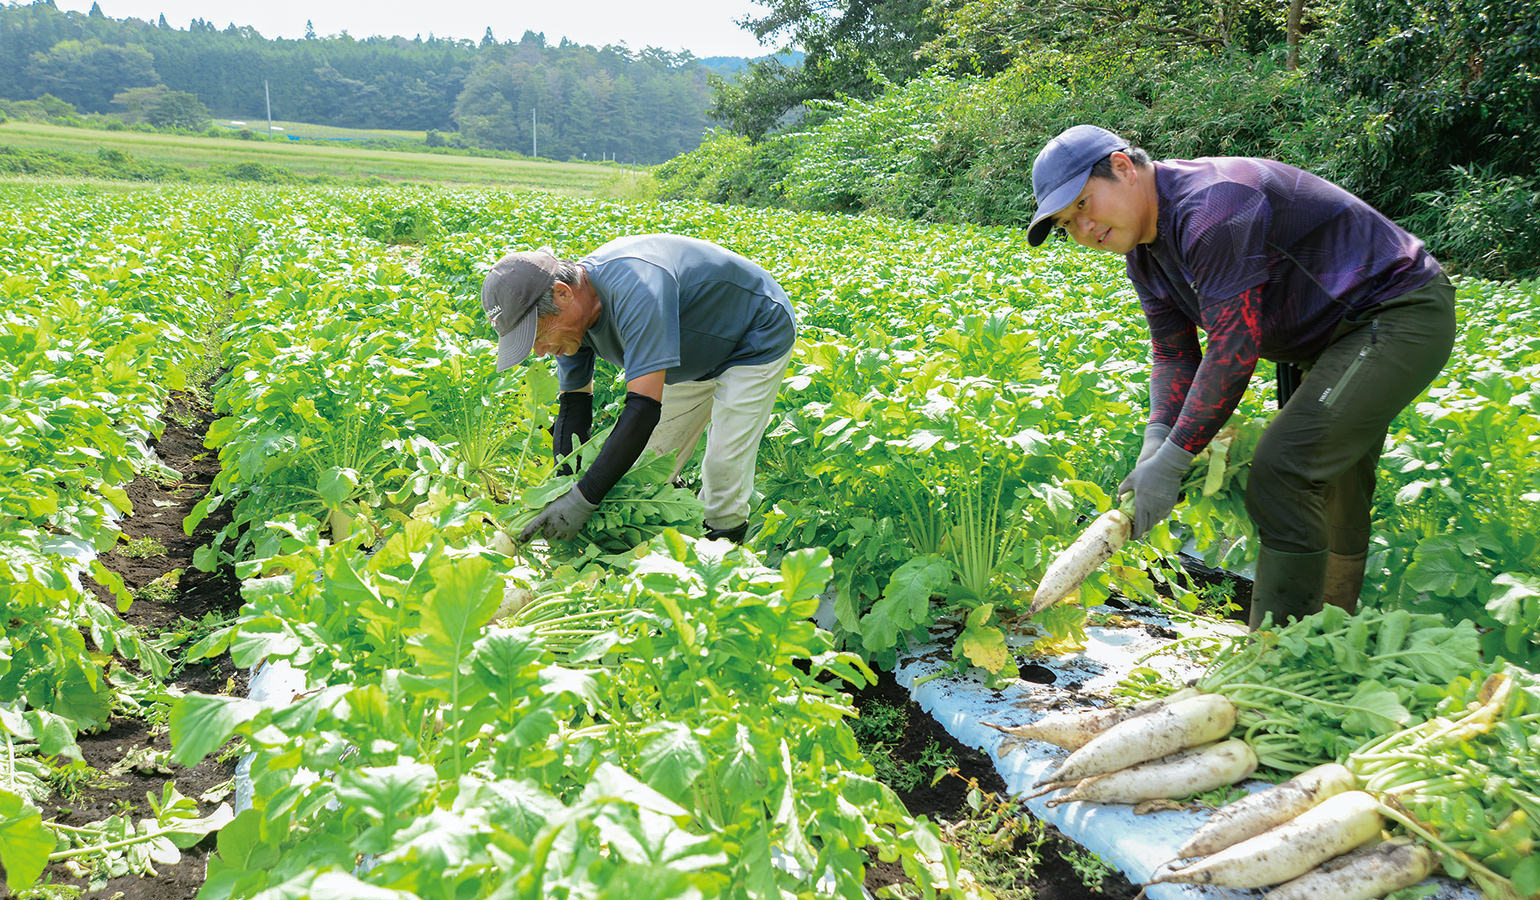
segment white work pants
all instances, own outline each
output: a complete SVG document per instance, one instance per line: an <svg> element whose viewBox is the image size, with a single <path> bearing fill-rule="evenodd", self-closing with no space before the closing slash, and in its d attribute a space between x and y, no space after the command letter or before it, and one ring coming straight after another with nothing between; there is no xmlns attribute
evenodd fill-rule
<svg viewBox="0 0 1540 900"><path fill-rule="evenodd" d="M702 467L703 486L700 493L707 527L724 530L734 528L748 521L759 444L765 430L790 357L790 353L771 363L731 367L714 379L665 385L662 397L661 417L646 448L662 456L671 451L678 452L674 478L692 457L704 429L709 425Z"/></svg>

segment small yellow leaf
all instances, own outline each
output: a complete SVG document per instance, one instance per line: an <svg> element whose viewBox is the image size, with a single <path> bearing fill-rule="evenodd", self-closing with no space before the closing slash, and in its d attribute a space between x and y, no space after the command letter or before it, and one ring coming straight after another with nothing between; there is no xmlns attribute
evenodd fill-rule
<svg viewBox="0 0 1540 900"><path fill-rule="evenodd" d="M993 614L994 604L990 603L985 603L974 609L967 615L966 623L969 628L979 628L984 627Z"/></svg>
<svg viewBox="0 0 1540 900"><path fill-rule="evenodd" d="M998 627L974 628L970 627L958 638L964 654L970 663L992 673L1002 671L1011 661L1004 634Z"/></svg>

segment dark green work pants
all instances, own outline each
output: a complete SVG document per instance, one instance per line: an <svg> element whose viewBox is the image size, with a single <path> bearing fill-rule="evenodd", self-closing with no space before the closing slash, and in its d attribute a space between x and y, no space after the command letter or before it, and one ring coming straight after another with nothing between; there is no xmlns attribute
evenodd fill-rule
<svg viewBox="0 0 1540 900"><path fill-rule="evenodd" d="M1455 335L1454 288L1442 273L1423 287L1383 302L1356 321L1344 321L1261 438L1248 477L1247 508L1265 547L1288 554L1312 554L1328 550L1345 556L1364 552L1368 544L1375 471L1391 420L1429 385L1448 360Z"/></svg>

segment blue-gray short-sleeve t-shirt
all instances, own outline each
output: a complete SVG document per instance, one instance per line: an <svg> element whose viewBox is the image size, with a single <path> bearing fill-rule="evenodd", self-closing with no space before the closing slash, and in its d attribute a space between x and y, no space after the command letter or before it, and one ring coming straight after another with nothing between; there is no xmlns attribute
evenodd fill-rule
<svg viewBox="0 0 1540 900"><path fill-rule="evenodd" d="M600 299L602 310L575 353L557 358L560 390L579 390L592 380L596 356L621 368L627 381L664 369L667 384L714 378L730 367L772 362L790 351L795 341L794 313L786 293L766 271L745 257L707 241L678 235L654 234L616 238L579 261Z"/></svg>

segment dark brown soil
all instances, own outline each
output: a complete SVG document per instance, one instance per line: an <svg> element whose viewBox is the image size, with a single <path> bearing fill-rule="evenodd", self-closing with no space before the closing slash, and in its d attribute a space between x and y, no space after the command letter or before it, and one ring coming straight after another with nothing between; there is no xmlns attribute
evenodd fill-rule
<svg viewBox="0 0 1540 900"><path fill-rule="evenodd" d="M907 724L902 738L892 752L899 761L914 762L934 742L957 761L957 775L945 776L933 785L924 780L913 790L905 791L893 786L912 814L926 816L945 830L969 816L967 801L970 779L983 791L1006 798L1006 786L986 754L958 742L910 698L909 693L895 681L890 673L882 672L880 682L852 695L857 709L881 703L905 709ZM1041 857L1030 879L1031 896L1040 900L1074 900L1103 897L1115 900L1133 900L1141 891L1117 871L1105 876L1097 891L1087 887L1063 855L1080 848L1048 825L1048 838L1035 852ZM907 881L900 864L875 861L869 868L866 885L869 890ZM1013 852L1032 853L1030 848L1020 846L1025 838L1017 838Z"/></svg>
<svg viewBox="0 0 1540 900"><path fill-rule="evenodd" d="M182 521L207 491L219 468L216 454L202 445L213 414L190 393L176 392L167 406L164 433L153 445L163 462L182 476L176 483L160 483L154 475L142 475L126 488L134 510L121 524L125 540L152 538L165 547L165 554L139 558L124 557L119 549L101 558L106 567L120 575L130 591L141 589L173 570L181 570L174 596L163 602L139 596L122 618L152 637L177 627L184 619L198 621L210 612L229 616L240 608L239 580L229 568L205 574L192 566L192 552L229 520L211 515L191 537L183 533ZM165 762L106 774L132 751L170 749L168 732L141 719L113 716L106 730L77 739L85 760L99 774L66 797L56 796L43 811L45 818L78 827L115 815L152 817L146 794L159 795L168 779L182 795L195 799L232 781L236 761L209 758L189 769ZM116 877L92 888L90 876L80 878L59 862L46 869L43 881L82 887L81 897L104 900L191 900L204 882L207 857L213 846L213 836L185 851L176 865L156 865L156 875ZM169 680L183 692L245 694L244 676L226 657L178 666ZM200 814L208 815L218 803L199 802ZM115 602L99 587L96 592L111 607Z"/></svg>

